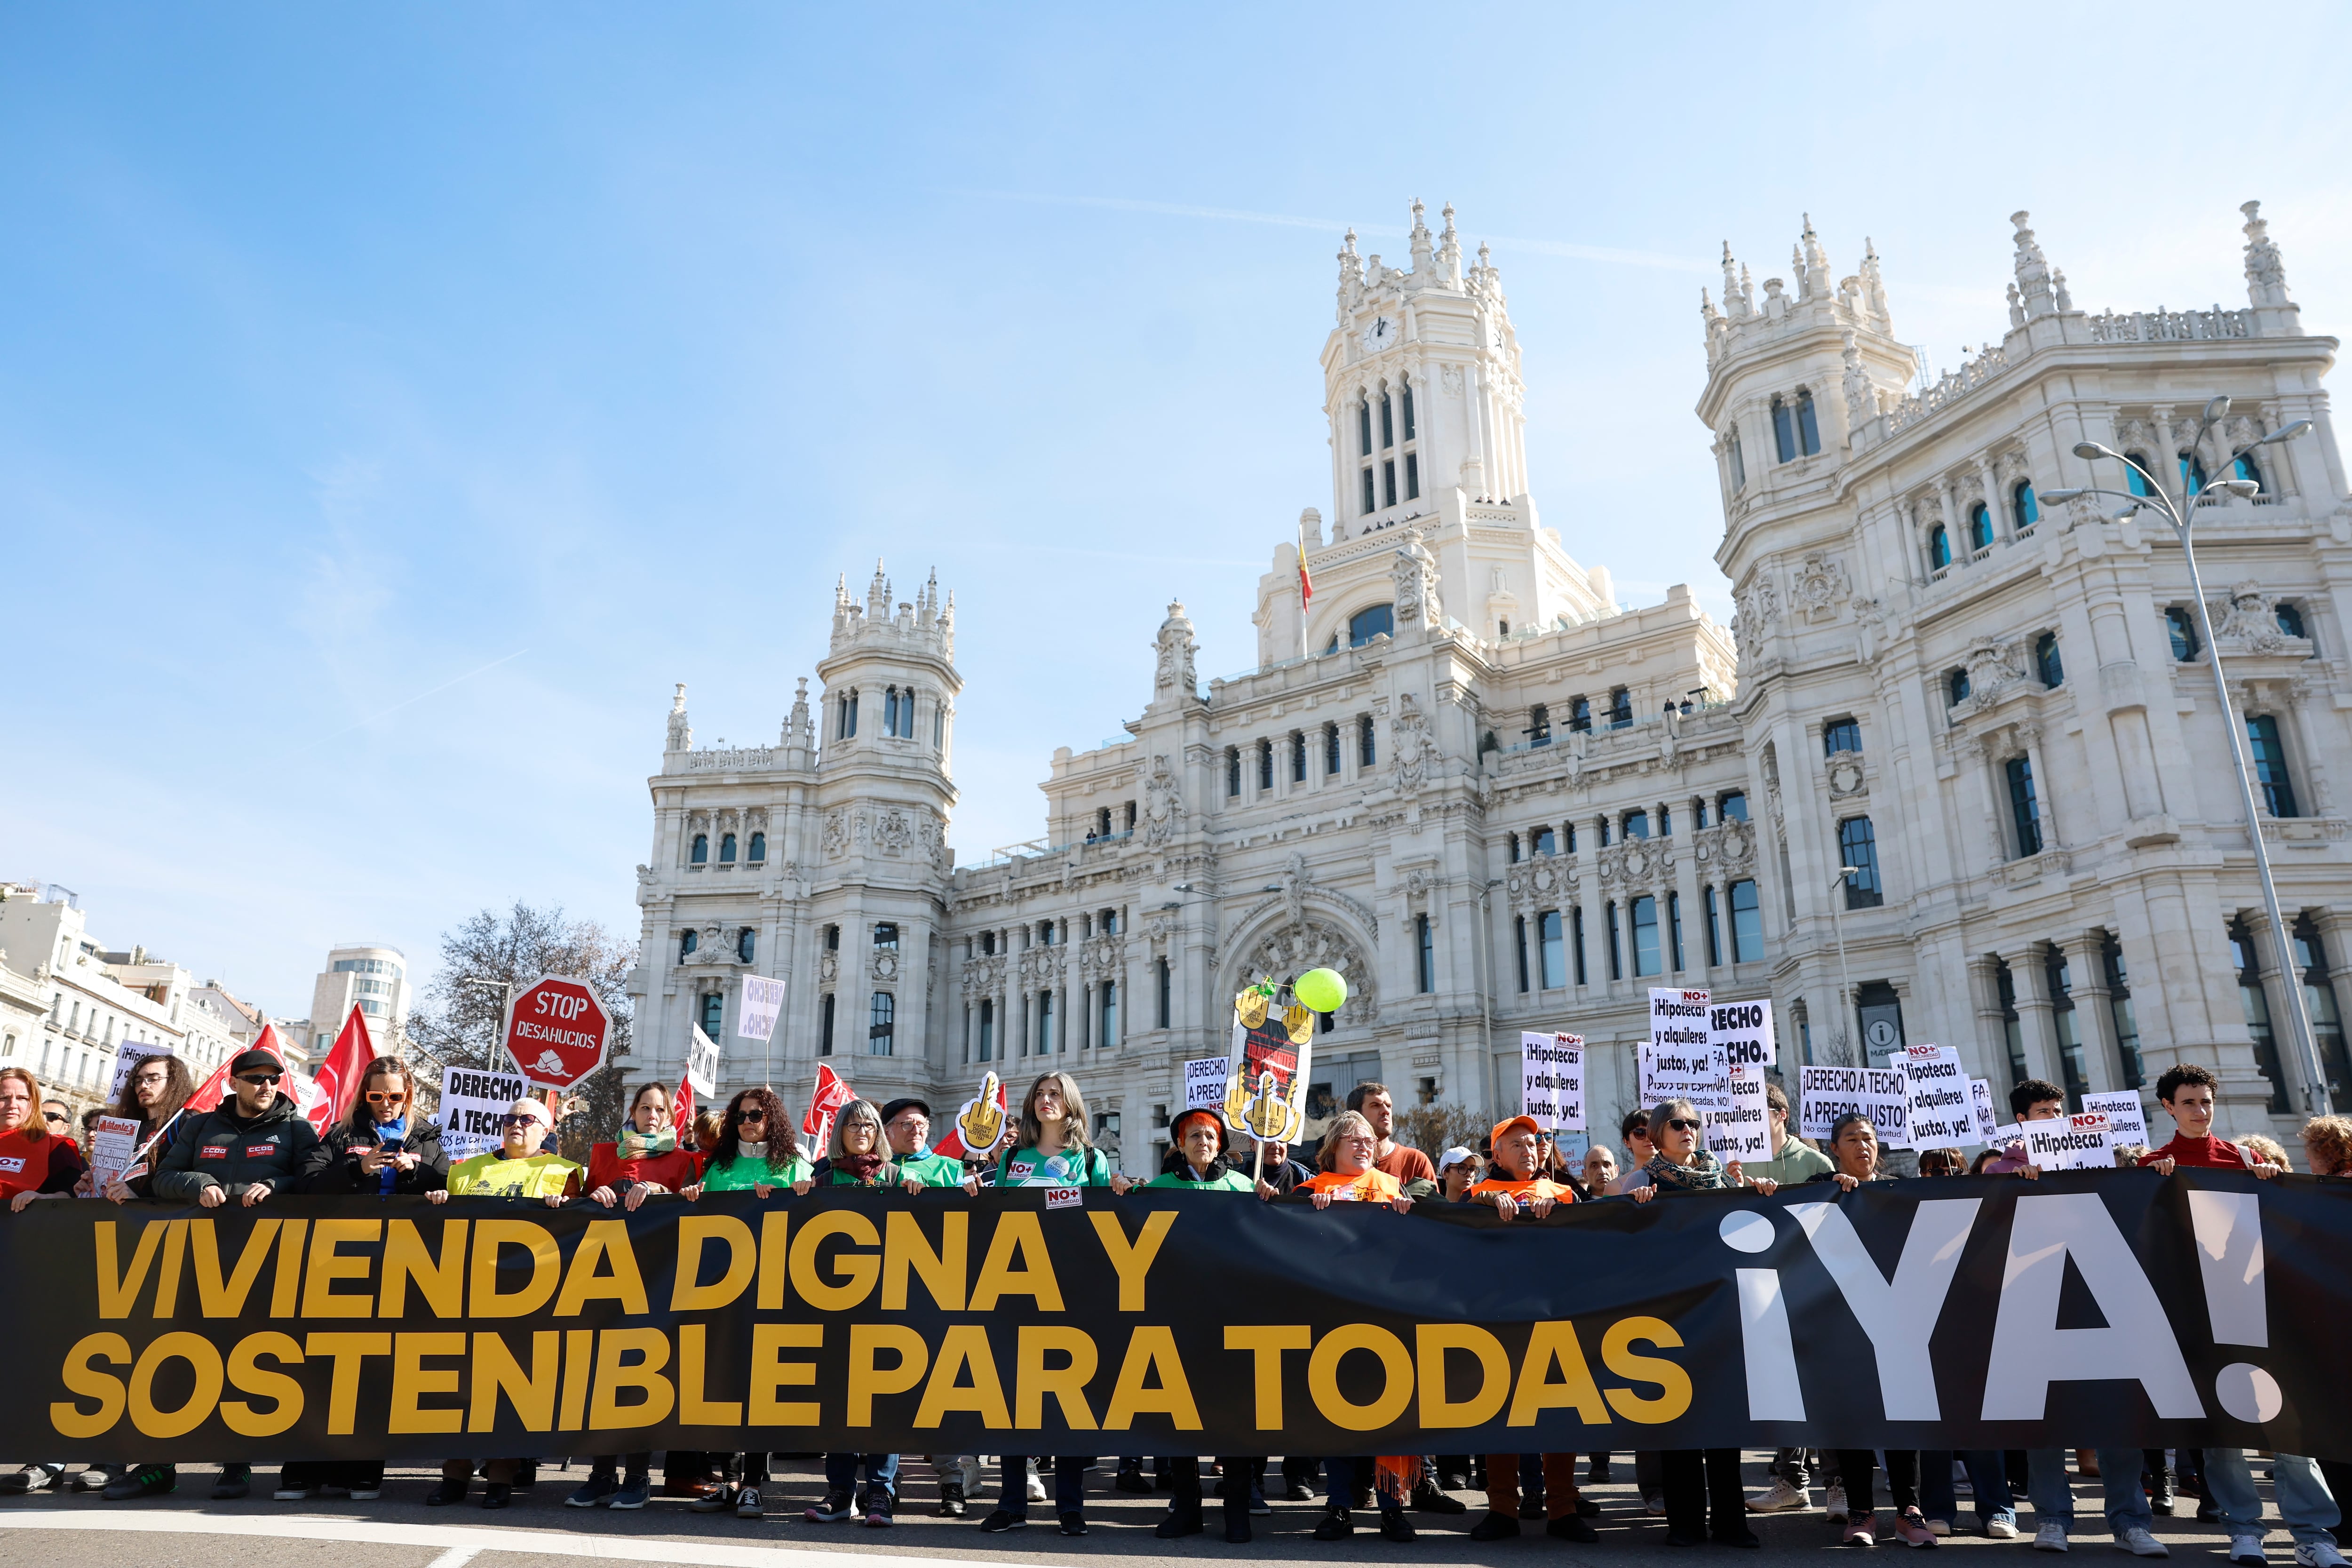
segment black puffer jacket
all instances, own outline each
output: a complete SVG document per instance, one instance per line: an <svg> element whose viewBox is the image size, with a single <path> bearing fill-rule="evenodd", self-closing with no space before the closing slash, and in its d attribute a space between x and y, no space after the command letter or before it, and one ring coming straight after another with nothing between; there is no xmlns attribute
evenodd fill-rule
<svg viewBox="0 0 2352 1568"><path fill-rule="evenodd" d="M304 1173L304 1192L320 1194L373 1194L381 1192L379 1176L362 1171L360 1154L381 1144L380 1130L372 1123L357 1124L348 1119L333 1125L310 1153ZM441 1129L437 1121L413 1121L399 1147L420 1157L416 1165L397 1173L393 1190L395 1194L418 1194L446 1188L448 1161L440 1141Z"/></svg>
<svg viewBox="0 0 2352 1568"><path fill-rule="evenodd" d="M218 1185L229 1198L240 1198L248 1187L265 1182L279 1194L304 1191L303 1177L310 1153L319 1144L318 1133L282 1091L259 1116L248 1119L237 1113L234 1098L185 1123L163 1158L152 1183L153 1196L163 1202L194 1203L206 1186Z"/></svg>

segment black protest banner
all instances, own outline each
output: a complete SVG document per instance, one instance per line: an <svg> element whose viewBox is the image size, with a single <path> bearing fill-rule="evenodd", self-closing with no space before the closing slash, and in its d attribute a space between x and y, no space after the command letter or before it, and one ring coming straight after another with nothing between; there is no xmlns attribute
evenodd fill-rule
<svg viewBox="0 0 2352 1568"><path fill-rule="evenodd" d="M2314 1455L2352 1454L2344 1316L2352 1300L2352 1184L2220 1173L2108 1172L1802 1188L1576 1205L1507 1226L1484 1208L1261 1203L1248 1194L1019 1191L652 1200L637 1212L469 1201L274 1198L257 1209L47 1202L0 1219L0 1321L19 1452L96 1460L563 1455L656 1448L1057 1453L1398 1453L1783 1444L1956 1447L2254 1445Z"/></svg>

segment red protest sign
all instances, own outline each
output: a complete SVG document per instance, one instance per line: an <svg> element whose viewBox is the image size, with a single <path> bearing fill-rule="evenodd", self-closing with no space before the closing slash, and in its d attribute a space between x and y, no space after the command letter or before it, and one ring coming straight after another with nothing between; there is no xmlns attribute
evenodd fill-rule
<svg viewBox="0 0 2352 1568"><path fill-rule="evenodd" d="M544 977L518 991L509 1009L505 1034L506 1047L520 1073L533 1084L561 1090L572 1090L604 1064L612 1032L609 1012L587 984L576 979Z"/></svg>

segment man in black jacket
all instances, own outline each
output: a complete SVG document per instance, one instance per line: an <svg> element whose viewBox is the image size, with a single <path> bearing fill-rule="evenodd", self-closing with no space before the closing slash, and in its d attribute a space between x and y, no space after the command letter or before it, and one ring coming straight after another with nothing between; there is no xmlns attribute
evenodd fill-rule
<svg viewBox="0 0 2352 1568"><path fill-rule="evenodd" d="M304 1165L320 1141L314 1128L298 1111L294 1100L278 1089L285 1069L278 1057L266 1049L247 1049L232 1061L230 1078L234 1096L195 1120L176 1136L151 1182L155 1199L216 1207L233 1199L250 1206L265 1201L273 1192L301 1192Z"/></svg>

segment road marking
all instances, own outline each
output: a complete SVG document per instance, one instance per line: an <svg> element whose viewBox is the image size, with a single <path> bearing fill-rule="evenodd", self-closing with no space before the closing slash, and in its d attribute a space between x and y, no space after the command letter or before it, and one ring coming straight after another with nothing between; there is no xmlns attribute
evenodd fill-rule
<svg viewBox="0 0 2352 1568"><path fill-rule="evenodd" d="M445 1549L427 1568L457 1568L480 1552L493 1552L655 1563L711 1565L715 1568L939 1568L941 1561L975 1560L962 1552L919 1556L667 1539L651 1536L593 1534L562 1530L423 1525L368 1518L301 1517L270 1513L218 1513L173 1510L27 1510L0 1509L0 1529L111 1531L167 1534L234 1536L379 1544L386 1542Z"/></svg>

